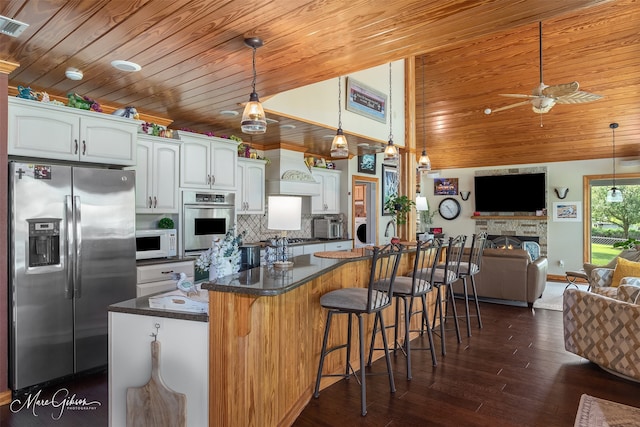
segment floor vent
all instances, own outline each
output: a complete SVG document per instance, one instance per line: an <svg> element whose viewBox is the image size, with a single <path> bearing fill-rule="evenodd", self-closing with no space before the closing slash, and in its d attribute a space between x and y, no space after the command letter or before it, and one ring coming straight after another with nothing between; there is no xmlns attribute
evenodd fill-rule
<svg viewBox="0 0 640 427"><path fill-rule="evenodd" d="M8 35L13 37L17 37L30 25L25 23L5 17L0 15L0 33Z"/></svg>

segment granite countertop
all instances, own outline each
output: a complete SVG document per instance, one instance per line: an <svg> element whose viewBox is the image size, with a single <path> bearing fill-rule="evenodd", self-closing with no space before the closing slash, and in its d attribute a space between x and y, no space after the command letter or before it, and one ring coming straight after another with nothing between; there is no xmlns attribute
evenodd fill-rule
<svg viewBox="0 0 640 427"><path fill-rule="evenodd" d="M108 311L150 316L163 317L194 321L207 322L209 321L209 317L207 313L198 313L165 309L153 308L149 308L149 297L160 294L166 293L168 291L163 291L159 293L128 300L110 305Z"/></svg>
<svg viewBox="0 0 640 427"><path fill-rule="evenodd" d="M286 269L279 269L265 265L220 278L212 282L203 281L198 282L203 290L247 294L261 296L274 296L283 294L310 281L347 262L369 258L373 252L367 249L362 248L346 251L357 253L358 257L335 259L337 258L321 258L310 254L293 257L293 267ZM118 312L141 315L164 317L196 321L209 322L208 314L156 308L149 308L149 297L165 293L166 291L113 304L108 307L109 312ZM180 259L165 259L157 262L173 262L188 259L184 258Z"/></svg>
<svg viewBox="0 0 640 427"><path fill-rule="evenodd" d="M344 242L348 242L354 239L331 239L309 238L304 238L302 239L293 239L296 241L289 242L289 246L297 246L308 245L329 243ZM266 247L269 242L267 241L261 241L257 242L246 242L245 245L256 245L262 247Z"/></svg>
<svg viewBox="0 0 640 427"><path fill-rule="evenodd" d="M279 269L265 265L231 275L220 278L215 281L202 283L202 288L210 291L227 292L266 296L271 296L283 294L304 284L347 262L365 259L371 257L371 251L364 249L354 249L360 253L361 257L345 259L321 258L309 254L293 257L294 266L288 269Z"/></svg>

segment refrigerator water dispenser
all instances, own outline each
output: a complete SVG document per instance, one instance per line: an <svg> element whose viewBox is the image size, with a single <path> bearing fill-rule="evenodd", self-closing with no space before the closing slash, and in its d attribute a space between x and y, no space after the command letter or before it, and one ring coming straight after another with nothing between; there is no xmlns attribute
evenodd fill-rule
<svg viewBox="0 0 640 427"><path fill-rule="evenodd" d="M56 265L60 264L60 225L61 219L53 218L45 218L41 219L28 219L29 229L29 242L28 267L38 267Z"/></svg>

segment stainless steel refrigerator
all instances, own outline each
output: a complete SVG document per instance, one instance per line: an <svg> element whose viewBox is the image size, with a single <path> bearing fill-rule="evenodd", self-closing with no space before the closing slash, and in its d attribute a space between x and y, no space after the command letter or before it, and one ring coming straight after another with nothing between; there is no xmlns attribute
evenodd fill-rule
<svg viewBox="0 0 640 427"><path fill-rule="evenodd" d="M14 391L80 372L108 365L108 306L113 303L134 298L136 293L135 238L135 177L133 171L115 170L48 164L41 162L11 162L9 185L10 227L10 302L11 306L10 345L10 385Z"/></svg>

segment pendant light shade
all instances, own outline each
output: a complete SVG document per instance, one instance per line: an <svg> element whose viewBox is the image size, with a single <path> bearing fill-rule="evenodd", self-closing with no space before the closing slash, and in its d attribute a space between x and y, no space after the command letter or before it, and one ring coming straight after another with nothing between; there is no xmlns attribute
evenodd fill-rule
<svg viewBox="0 0 640 427"><path fill-rule="evenodd" d="M392 117L391 111L392 95L392 65L393 64L389 63L389 102L387 110L389 115L389 126L390 126L388 143L384 151L384 160L391 162L397 162L399 159L399 154L397 148L394 144L393 140Z"/></svg>
<svg viewBox="0 0 640 427"><path fill-rule="evenodd" d="M332 158L344 158L348 157L348 145L347 140L343 133L341 126L341 77L339 77L338 82L338 105L339 119L338 128L335 136L332 143L330 152Z"/></svg>
<svg viewBox="0 0 640 427"><path fill-rule="evenodd" d="M612 123L608 126L612 129L612 140L613 154L612 158L613 164L613 183L612 187L608 190L606 198L606 202L611 203L618 203L623 201L623 196L621 190L616 187L615 166L615 129L619 126L618 123Z"/></svg>
<svg viewBox="0 0 640 427"><path fill-rule="evenodd" d="M256 83L256 67L255 63L256 49L263 45L263 41L257 37L253 37L244 39L245 44L253 49L252 64L253 73L252 90L249 101L246 105L241 120L241 129L244 134L261 134L266 132L267 125L266 116L255 89Z"/></svg>
<svg viewBox="0 0 640 427"><path fill-rule="evenodd" d="M426 118L425 95L425 77L424 56L422 56L422 103L423 125L423 149L420 157L418 161L418 171L431 171L431 160L427 154L426 147Z"/></svg>

